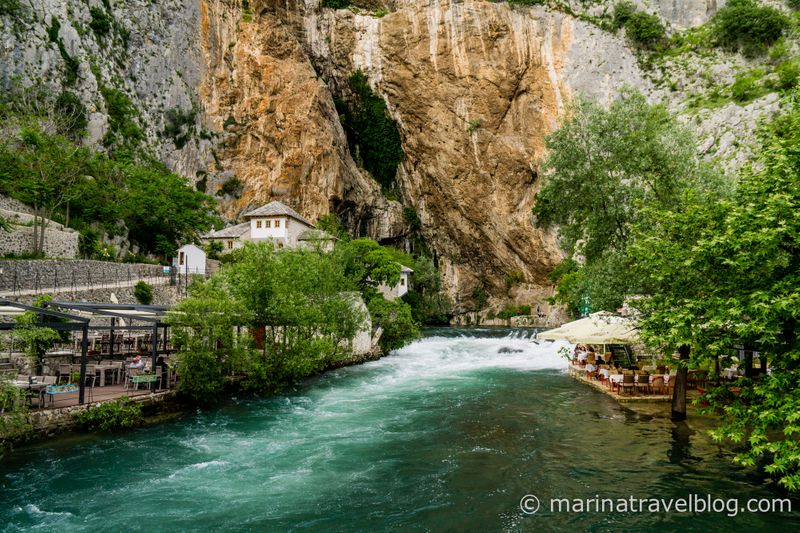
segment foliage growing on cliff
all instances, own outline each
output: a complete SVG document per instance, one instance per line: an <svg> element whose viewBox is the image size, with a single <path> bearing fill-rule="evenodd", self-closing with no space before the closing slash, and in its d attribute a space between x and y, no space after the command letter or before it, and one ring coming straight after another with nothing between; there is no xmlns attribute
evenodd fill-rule
<svg viewBox="0 0 800 533"><path fill-rule="evenodd" d="M666 30L658 17L638 10L632 2L625 0L614 5L611 25L613 29L617 30L624 28L627 37L635 43L641 46L649 48L653 48L664 40L666 34Z"/></svg>
<svg viewBox="0 0 800 533"><path fill-rule="evenodd" d="M733 50L740 50L746 55L752 56L763 54L769 46L776 42L790 26L790 21L788 17L774 7L761 5L755 0L729 0L715 15L712 21L714 33L718 45Z"/></svg>
<svg viewBox="0 0 800 533"><path fill-rule="evenodd" d="M800 491L800 429L797 424L800 407L800 330L800 152L800 107L795 99L785 113L762 130L762 147L755 166L744 168L736 194L729 196L685 190L678 206L649 206L636 226L629 252L635 259L635 274L643 281L637 307L643 311L642 331L649 343L669 349L682 344L691 345L693 362L728 354L738 344L758 351L770 362L771 374L738 380L735 389L725 385L706 396L713 410L722 414L723 425L711 434L719 441L729 440L744 447L736 461L749 466L766 460L765 470L791 491Z"/></svg>
<svg viewBox="0 0 800 533"><path fill-rule="evenodd" d="M177 149L182 149L190 139L193 133L198 110L194 107L185 111L178 108L168 110L165 115L165 125L163 135L172 139Z"/></svg>
<svg viewBox="0 0 800 533"><path fill-rule="evenodd" d="M140 247L142 252L170 255L180 243L194 240L198 232L206 231L216 219L213 199L192 189L182 178L171 172L161 163L144 154L124 150L116 151L109 157L85 147L78 140L85 118L85 110L74 94L65 92L55 98L35 88L0 93L0 119L6 124L0 136L0 192L35 207L38 217L51 218L82 231L84 235L82 253L94 253L101 249L96 229L88 230L91 225L113 235L128 233L129 239ZM110 96L110 110L116 110L118 118L127 116L129 99ZM36 251L44 249L38 239ZM44 228L40 226L40 237Z"/></svg>
<svg viewBox="0 0 800 533"><path fill-rule="evenodd" d="M337 110L348 138L348 144L355 160L375 178L384 189L393 189L397 168L404 157L400 136L396 126L389 114L384 100L373 92L365 75L359 70L353 73L348 80L352 98L348 100L340 99L335 100Z"/></svg>
<svg viewBox="0 0 800 533"><path fill-rule="evenodd" d="M103 140L104 146L109 147L124 148L128 149L136 147L144 137L144 133L137 123L138 111L128 96L121 90L104 86L100 91L104 98L109 119L109 129Z"/></svg>
<svg viewBox="0 0 800 533"><path fill-rule="evenodd" d="M117 429L125 429L134 427L140 424L143 420L141 404L124 397L109 402L105 402L71 414L80 428L90 431L109 431Z"/></svg>
<svg viewBox="0 0 800 533"><path fill-rule="evenodd" d="M91 20L89 24L90 27L98 37L105 37L111 31L112 25L112 18L104 9L97 7L91 7L90 12Z"/></svg>
<svg viewBox="0 0 800 533"><path fill-rule="evenodd" d="M65 83L72 86L77 80L78 71L80 64L78 60L70 56L62 40L59 35L60 27L60 23L57 17L51 16L51 24L47 29L48 36L51 42L55 43L64 62L65 66Z"/></svg>

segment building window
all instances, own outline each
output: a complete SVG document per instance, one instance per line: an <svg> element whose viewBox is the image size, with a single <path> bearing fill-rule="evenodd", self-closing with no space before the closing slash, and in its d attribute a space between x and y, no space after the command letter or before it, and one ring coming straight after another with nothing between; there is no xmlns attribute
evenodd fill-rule
<svg viewBox="0 0 800 533"><path fill-rule="evenodd" d="M262 222L261 220L257 220L256 223L256 228L259 228L259 230L262 226Z"/></svg>
<svg viewBox="0 0 800 533"><path fill-rule="evenodd" d="M227 240L227 245L228 249L232 249L234 244L234 242L233 240L229 240L228 242Z"/></svg>
<svg viewBox="0 0 800 533"><path fill-rule="evenodd" d="M406 282L405 278L402 278L401 276L400 284L401 286L405 286L405 280Z"/></svg>
<svg viewBox="0 0 800 533"><path fill-rule="evenodd" d="M184 265L185 255L183 251L182 250L179 254L179 265Z"/></svg>
<svg viewBox="0 0 800 533"><path fill-rule="evenodd" d="M265 222L265 228L270 228L271 226L271 221L267 220Z"/></svg>
<svg viewBox="0 0 800 533"><path fill-rule="evenodd" d="M279 228L280 226L280 220L275 220L275 228Z"/></svg>

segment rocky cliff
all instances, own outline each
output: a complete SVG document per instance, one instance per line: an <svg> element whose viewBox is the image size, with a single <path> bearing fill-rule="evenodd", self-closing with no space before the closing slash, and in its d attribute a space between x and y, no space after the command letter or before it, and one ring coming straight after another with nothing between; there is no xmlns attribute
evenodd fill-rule
<svg viewBox="0 0 800 533"><path fill-rule="evenodd" d="M68 85L91 109L87 142L99 145L108 129L108 109L101 90L112 86L128 94L138 111L137 122L146 132L146 145L166 163L209 194L220 195L225 216L232 220L245 208L277 198L313 219L330 212L338 213L353 233L401 243L411 230L403 216L403 207L414 209L422 223L420 232L438 259L457 310L471 309L477 288L486 291L495 305L512 300L522 303L541 303L551 291L546 275L561 256L553 235L534 228L530 212L540 179L538 166L544 152L544 136L556 127L571 100L580 94L608 102L623 85L632 85L684 112L686 93L663 82L676 67L667 65L658 73L646 71L625 38L592 22L609 13L605 2L554 2L548 7L466 0L398 0L336 10L320 7L318 0L254 1L223 0L105 1L33 0L2 19L0 75L4 83L41 81L59 90ZM383 99L399 133L405 155L396 176L398 194L385 196L377 182L354 162L333 98L347 96L347 78L360 69L367 77L372 90ZM735 104L693 116L703 132L702 147L710 156L735 151L730 136L751 132L758 118L774 108L775 98L768 95L745 109ZM662 0L641 6L662 17L672 30L703 23L724 2ZM729 77L745 60L727 58L717 77ZM108 33L95 31L98 12L112 20ZM523 280L509 288L503 278L510 273ZM686 78L697 80L707 65L697 59L697 73ZM60 20L54 39L52 19Z"/></svg>

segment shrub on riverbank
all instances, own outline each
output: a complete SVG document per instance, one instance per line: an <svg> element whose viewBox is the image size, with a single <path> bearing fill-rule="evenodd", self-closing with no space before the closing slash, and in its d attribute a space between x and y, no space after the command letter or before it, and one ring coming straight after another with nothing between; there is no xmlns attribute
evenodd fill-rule
<svg viewBox="0 0 800 533"><path fill-rule="evenodd" d="M112 401L99 404L77 412L72 415L80 428L90 431L107 431L118 429L132 428L140 424L144 418L140 404L124 397Z"/></svg>

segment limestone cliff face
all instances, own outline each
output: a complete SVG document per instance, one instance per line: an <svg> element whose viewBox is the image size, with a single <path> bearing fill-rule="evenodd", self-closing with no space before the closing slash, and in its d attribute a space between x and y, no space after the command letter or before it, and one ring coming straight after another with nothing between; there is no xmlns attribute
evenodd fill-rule
<svg viewBox="0 0 800 533"><path fill-rule="evenodd" d="M56 92L66 88L80 96L90 111L87 143L100 147L109 122L101 88L114 87L130 97L138 111L137 122L146 132L145 145L173 169L210 194L219 193L225 215L232 221L244 209L278 198L312 219L335 211L355 234L400 242L409 230L402 216L403 206L415 208L423 223L421 231L438 258L457 311L472 309L475 289L483 286L495 307L510 302L539 304L552 290L546 274L561 256L553 235L534 228L530 213L539 183L545 136L562 120L570 101L579 94L607 102L625 85L632 85L681 112L684 90L699 91L708 71L730 79L743 60L704 57L688 64L697 71L677 88L654 87L620 34L612 34L567 13L598 16L608 12L614 2L557 1L553 7L516 7L500 2L437 0L369 0L370 9L389 7L389 14L320 8L319 0L249 0L252 15L243 11L241 0L86 1L34 0L14 16L0 14L0 81L44 82ZM396 122L406 156L397 173L400 201L385 199L377 183L354 163L332 99L346 93L347 79L356 69L364 72ZM739 163L737 146L744 130L750 131L759 117L775 108L775 98L769 95L745 108L734 104L698 115L702 152ZM653 0L636 4L661 16L673 29L705 22L725 0ZM164 134L169 111L198 110L186 127L188 142L180 143ZM109 36L98 36L90 28L90 7L105 9L115 22ZM66 62L49 31L55 17L61 22L58 37L78 66L75 81L66 83ZM508 290L503 275L520 272L525 282Z"/></svg>
<svg viewBox="0 0 800 533"><path fill-rule="evenodd" d="M396 11L380 18L343 11L319 10L312 4L263 4L264 17L278 16L292 24L318 69L336 91L357 68L367 74L375 91L384 97L401 133L406 158L397 176L405 201L421 215L424 234L445 265L446 283L458 307L467 308L475 288L481 286L498 299L518 296L505 293L504 273L521 272L530 290L518 293L522 301L541 300L549 284L545 275L561 257L553 235L535 229L530 215L539 183L539 163L544 152L544 136L555 128L575 90L608 100L623 83L645 86L630 51L604 33L566 15L541 8L516 9L503 3L431 1L411 1L396 5ZM586 56L583 49L590 38L603 50L603 57Z"/></svg>
<svg viewBox="0 0 800 533"><path fill-rule="evenodd" d="M340 211L355 225L362 224L364 233L376 238L388 238L403 232L402 209L399 203L387 201L381 194L379 186L357 168L349 154L346 139L338 118L329 89L316 73L308 58L287 25L281 19L264 12L249 22L242 21L241 3L232 1L204 0L201 4L201 42L206 70L198 91L207 122L218 138L216 173L211 172L210 190L215 190L233 178L242 183L242 193L226 199L223 205L229 218L234 218L243 210L278 198L313 220L334 210Z"/></svg>

